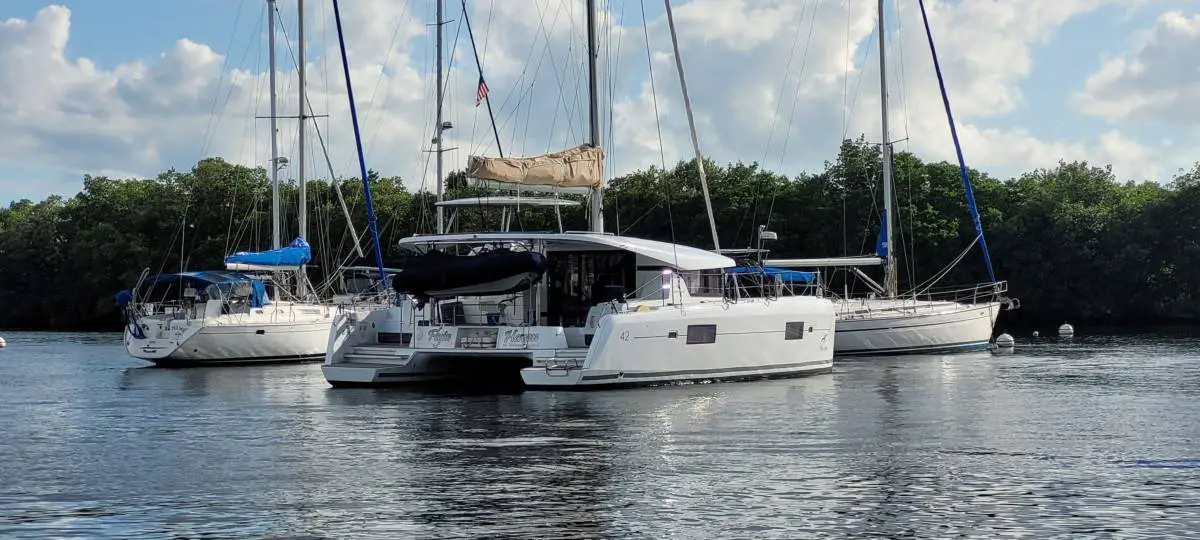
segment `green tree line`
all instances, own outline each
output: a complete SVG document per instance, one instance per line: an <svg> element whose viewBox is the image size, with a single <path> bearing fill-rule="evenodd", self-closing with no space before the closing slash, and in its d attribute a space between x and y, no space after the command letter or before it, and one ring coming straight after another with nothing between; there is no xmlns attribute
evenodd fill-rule
<svg viewBox="0 0 1200 540"><path fill-rule="evenodd" d="M1070 322L1098 325L1194 324L1200 320L1200 225L1200 165L1164 184L1119 182L1108 168L1081 162L1062 163L1005 180L974 170L969 171L997 278L1009 281L1010 295L1021 299L1021 309L1005 313L1002 325L1016 327ZM122 322L112 294L133 285L146 268L151 272L222 268L222 258L233 251L271 248L271 187L266 171L209 158L185 172L171 170L151 179L84 178L82 191L70 199L54 195L40 202L19 200L0 210L0 327L40 329L118 329ZM704 161L722 248L752 247L760 224L780 235L770 246L772 257L825 257L873 253L881 218L880 148L860 140L845 140L837 157L820 172L787 177L744 162L723 166ZM910 153L895 154L896 245L902 290L928 279L970 249L938 285L975 284L987 278L956 163L924 162ZM607 231L709 248L713 247L695 160L666 169L651 167L612 180L605 196ZM434 196L427 191L409 191L399 178L369 174L386 258L393 258L397 239L435 229ZM321 283L327 271L350 259L353 240L329 180L308 182L309 239L314 248L313 282ZM521 211L513 227L528 230L556 230L559 218L568 230L586 229L583 205L565 208L558 216L546 209ZM337 179L370 260L361 181ZM458 230L495 229L500 211L480 208L459 213ZM282 187L285 244L296 234L296 184L289 182ZM449 176L447 198L488 194L486 190L468 185L460 171Z"/></svg>

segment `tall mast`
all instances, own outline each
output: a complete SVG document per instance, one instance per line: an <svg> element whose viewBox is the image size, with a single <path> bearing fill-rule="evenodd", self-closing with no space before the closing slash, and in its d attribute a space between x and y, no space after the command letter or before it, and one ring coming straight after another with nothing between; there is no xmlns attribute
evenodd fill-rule
<svg viewBox="0 0 1200 540"><path fill-rule="evenodd" d="M597 11L595 0L587 0L587 22L589 89L589 102L590 146L599 147L601 143L599 117L598 90L598 73L597 62L598 54L596 41ZM603 182L593 190L589 198L589 225L592 232L604 232L602 204L603 192Z"/></svg>
<svg viewBox="0 0 1200 540"><path fill-rule="evenodd" d="M885 294L890 298L897 296L898 282L896 271L896 258L894 253L893 230L893 207L892 190L893 178L890 137L888 119L889 121L885 27L885 0L878 0L879 47L882 121L882 144L881 148L883 196L885 217L884 218L886 259L884 281Z"/></svg>
<svg viewBox="0 0 1200 540"><path fill-rule="evenodd" d="M367 211L368 225L372 240L375 254L375 259L379 273L381 292L387 290L388 284L386 271L384 265L381 244L377 224L377 218L374 209L371 187L362 147L361 131L359 126L344 37L338 0L333 0L333 8L344 77L346 85L349 107L353 130L355 137L356 149Z"/></svg>
<svg viewBox="0 0 1200 540"><path fill-rule="evenodd" d="M307 186L305 176L305 152L306 110L305 66L306 62L305 55L306 46L304 30L304 0L297 0L298 22L298 83L299 91L298 166L298 220L299 236L307 241ZM297 296L302 299L307 296L307 283L306 266L301 266L297 279Z"/></svg>
<svg viewBox="0 0 1200 540"><path fill-rule="evenodd" d="M270 163L270 177L272 189L272 249L279 249L281 245L280 194L278 179L278 168L279 164L278 153L277 126L277 104L276 81L275 0L267 0L268 12L269 81L270 105L271 156Z"/></svg>
<svg viewBox="0 0 1200 540"><path fill-rule="evenodd" d="M436 11L436 72L436 122L434 139L436 156L436 201L441 202L444 198L443 134L444 127L443 110L443 34L444 0L438 0ZM442 235L445 231L444 226L444 207L438 206L436 210L437 222L437 233Z"/></svg>
<svg viewBox="0 0 1200 540"><path fill-rule="evenodd" d="M718 254L721 249L706 177L706 173L703 160L698 141L698 137L686 83L685 75L677 38L670 0L664 0L664 5L670 31L677 70L680 82L692 142L700 181L715 250Z"/></svg>
<svg viewBox="0 0 1200 540"><path fill-rule="evenodd" d="M278 177L279 161L278 146L276 73L277 69L276 48L275 36L276 32L276 22L275 17L276 9L275 0L267 0L268 16L269 74L271 150L270 169L270 175L272 194L272 249L281 249L280 187ZM279 298L278 285L274 289L274 297L277 302Z"/></svg>

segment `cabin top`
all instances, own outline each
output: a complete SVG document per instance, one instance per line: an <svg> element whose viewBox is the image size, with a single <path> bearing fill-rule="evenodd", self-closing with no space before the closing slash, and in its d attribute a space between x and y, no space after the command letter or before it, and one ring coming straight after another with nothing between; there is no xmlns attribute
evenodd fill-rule
<svg viewBox="0 0 1200 540"><path fill-rule="evenodd" d="M545 250L572 251L628 251L665 266L684 271L720 269L735 266L736 262L729 257L693 247L639 238L586 232L543 233L531 232L504 232L500 233L472 233L405 237L398 242L401 248L422 252L439 245L458 244L524 243L537 243Z"/></svg>

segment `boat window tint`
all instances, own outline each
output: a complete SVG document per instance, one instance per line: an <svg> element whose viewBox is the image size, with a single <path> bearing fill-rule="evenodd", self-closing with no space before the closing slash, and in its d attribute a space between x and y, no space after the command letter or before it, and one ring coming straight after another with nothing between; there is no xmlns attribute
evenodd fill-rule
<svg viewBox="0 0 1200 540"><path fill-rule="evenodd" d="M716 325L711 324L707 325L688 325L686 344L708 344L715 343L716 339Z"/></svg>
<svg viewBox="0 0 1200 540"><path fill-rule="evenodd" d="M805 322L787 322L785 326L785 340L795 340L803 338L804 334Z"/></svg>

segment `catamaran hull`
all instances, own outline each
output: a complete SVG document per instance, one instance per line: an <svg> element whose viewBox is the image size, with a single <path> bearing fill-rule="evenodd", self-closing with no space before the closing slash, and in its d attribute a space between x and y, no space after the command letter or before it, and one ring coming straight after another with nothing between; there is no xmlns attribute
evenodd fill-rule
<svg viewBox="0 0 1200 540"><path fill-rule="evenodd" d="M987 349L1001 305L997 302L974 304L958 304L943 302L925 304L907 311L883 309L868 315L839 315L835 340L835 355L840 356L855 356L945 353Z"/></svg>
<svg viewBox="0 0 1200 540"><path fill-rule="evenodd" d="M125 336L126 348L130 355L166 367L226 365L261 363L281 363L315 361L323 359L330 329L327 318L315 322L247 325L242 326L222 325L204 326L183 331L176 336L158 339L138 339L126 327Z"/></svg>
<svg viewBox="0 0 1200 540"><path fill-rule="evenodd" d="M726 304L715 302L688 306L682 311L673 307L604 315L587 347L567 347L562 327L416 327L412 347L378 343L377 331L403 319L402 315L375 311L359 322L344 316L335 317L323 374L332 386L384 386L470 378L496 380L517 374L522 387L538 389L577 389L804 376L829 372L832 368L835 315L830 301L813 297L793 297L769 302L757 300ZM462 338L462 332L492 333L500 337L492 349L458 349L449 345ZM445 336L440 345L433 345L435 336Z"/></svg>

